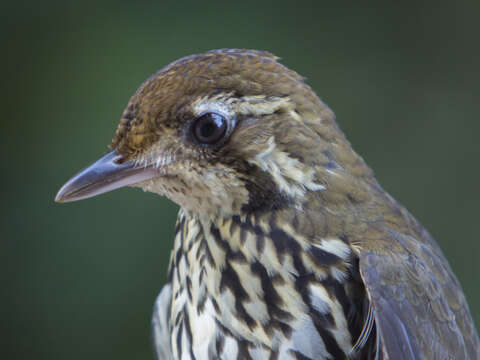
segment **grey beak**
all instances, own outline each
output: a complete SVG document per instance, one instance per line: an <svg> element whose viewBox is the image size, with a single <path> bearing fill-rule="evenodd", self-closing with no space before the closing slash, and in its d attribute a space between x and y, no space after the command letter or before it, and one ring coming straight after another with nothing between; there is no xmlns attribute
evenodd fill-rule
<svg viewBox="0 0 480 360"><path fill-rule="evenodd" d="M159 173L152 167L135 166L134 161L122 161L122 156L112 151L78 173L64 184L55 197L55 202L68 202L80 200L95 196L110 191L159 176Z"/></svg>

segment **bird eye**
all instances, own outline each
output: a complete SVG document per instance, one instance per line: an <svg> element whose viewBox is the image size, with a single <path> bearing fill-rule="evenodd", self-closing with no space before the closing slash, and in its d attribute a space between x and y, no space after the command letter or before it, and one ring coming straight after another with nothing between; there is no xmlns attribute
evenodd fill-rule
<svg viewBox="0 0 480 360"><path fill-rule="evenodd" d="M206 113L195 120L193 127L193 135L197 141L203 144L213 144L219 141L225 135L227 128L227 119L223 116L217 113L209 112L211 113Z"/></svg>

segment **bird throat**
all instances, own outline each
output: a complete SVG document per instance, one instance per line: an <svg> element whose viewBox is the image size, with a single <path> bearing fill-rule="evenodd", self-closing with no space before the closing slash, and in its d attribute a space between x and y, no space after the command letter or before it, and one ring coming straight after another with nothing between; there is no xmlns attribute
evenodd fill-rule
<svg viewBox="0 0 480 360"><path fill-rule="evenodd" d="M288 222L282 221L282 213L268 212L260 215L247 214L225 218L203 219L187 214L181 209L176 226L176 235L170 263L169 282L172 288L172 295L168 318L172 339L178 339L171 350L175 358L181 358L182 343L189 342L196 358L219 358L232 351L238 354L258 354L259 358L283 354L304 356L311 359L344 358L349 352L360 328L349 319L357 306L351 295L352 290L351 271L353 254L348 244L341 238L307 239Z"/></svg>

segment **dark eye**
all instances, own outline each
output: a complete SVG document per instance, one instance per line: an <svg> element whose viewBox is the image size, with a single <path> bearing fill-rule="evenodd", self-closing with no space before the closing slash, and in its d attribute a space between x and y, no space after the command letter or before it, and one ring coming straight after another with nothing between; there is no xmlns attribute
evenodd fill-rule
<svg viewBox="0 0 480 360"><path fill-rule="evenodd" d="M223 116L217 113L205 113L205 114L196 119L193 125L193 135L197 141L203 144L213 144L217 142L222 139L226 132L227 128L227 119Z"/></svg>

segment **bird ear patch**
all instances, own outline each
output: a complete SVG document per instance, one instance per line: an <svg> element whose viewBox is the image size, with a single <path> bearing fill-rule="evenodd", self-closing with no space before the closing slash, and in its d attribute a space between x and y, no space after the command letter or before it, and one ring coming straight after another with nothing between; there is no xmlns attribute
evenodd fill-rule
<svg viewBox="0 0 480 360"><path fill-rule="evenodd" d="M268 147L248 162L259 167L264 171L269 173L281 192L283 192L288 196L294 198L303 198L307 190L314 191L326 190L326 187L314 181L314 169L306 166L298 160L292 157L287 153L279 149L276 145L273 135L268 141Z"/></svg>

